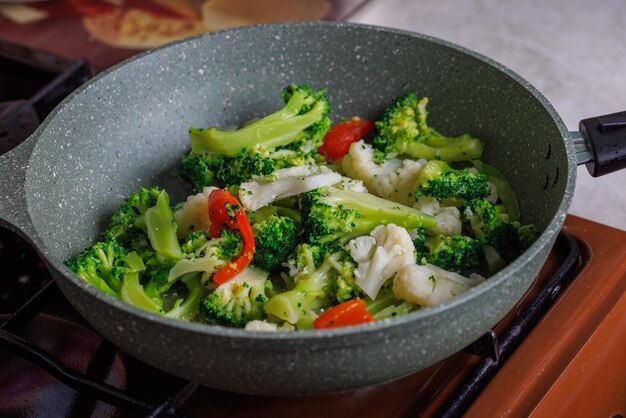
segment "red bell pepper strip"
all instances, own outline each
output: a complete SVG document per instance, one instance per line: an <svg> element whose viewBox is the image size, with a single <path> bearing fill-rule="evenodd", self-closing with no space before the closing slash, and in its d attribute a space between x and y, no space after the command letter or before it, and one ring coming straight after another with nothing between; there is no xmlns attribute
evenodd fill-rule
<svg viewBox="0 0 626 418"><path fill-rule="evenodd" d="M215 273L213 280L218 286L235 277L249 265L253 258L254 252L254 239L252 229L246 214L239 202L229 193L223 190L215 190L209 195L208 202L209 217L211 221L209 233L210 238L218 238L223 229L238 230L241 235L243 247L242 251L237 257Z"/></svg>
<svg viewBox="0 0 626 418"><path fill-rule="evenodd" d="M335 306L325 312L314 320L313 324L316 329L322 329L357 325L374 321L374 319L367 309L365 302L361 299L353 299Z"/></svg>
<svg viewBox="0 0 626 418"><path fill-rule="evenodd" d="M330 130L325 137L322 145L318 148L318 152L322 154L327 158L331 160L336 160L341 158L348 153L352 143L361 139L374 129L374 123L370 121L362 119L353 119L334 126Z"/></svg>

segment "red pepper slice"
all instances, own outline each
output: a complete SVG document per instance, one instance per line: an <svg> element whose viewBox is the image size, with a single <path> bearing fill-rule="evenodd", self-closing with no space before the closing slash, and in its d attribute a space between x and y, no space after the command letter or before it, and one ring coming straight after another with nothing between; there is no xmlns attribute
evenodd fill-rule
<svg viewBox="0 0 626 418"><path fill-rule="evenodd" d="M252 229L246 214L239 202L229 193L223 190L215 190L209 195L208 202L208 208L211 224L209 232L209 236L213 238L219 237L222 230L225 229L238 230L242 237L243 248L241 254L214 274L213 280L218 286L235 277L249 265L253 258L254 252L254 239Z"/></svg>
<svg viewBox="0 0 626 418"><path fill-rule="evenodd" d="M374 319L367 309L364 300L360 299L353 299L335 306L325 312L314 320L313 324L316 329L322 329L357 325L374 321Z"/></svg>
<svg viewBox="0 0 626 418"><path fill-rule="evenodd" d="M348 153L351 144L361 139L374 129L374 123L368 120L360 119L353 119L334 126L330 130L325 136L323 144L318 148L318 152L322 154L327 158L331 160L336 160L341 158Z"/></svg>

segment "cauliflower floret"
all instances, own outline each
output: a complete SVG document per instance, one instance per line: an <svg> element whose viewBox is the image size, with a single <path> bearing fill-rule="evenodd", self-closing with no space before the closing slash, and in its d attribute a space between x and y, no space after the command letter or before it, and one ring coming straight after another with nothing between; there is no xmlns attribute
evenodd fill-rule
<svg viewBox="0 0 626 418"><path fill-rule="evenodd" d="M342 177L341 182L336 184L335 187L341 190L346 190L358 193L368 193L368 191L361 180L357 180L346 177Z"/></svg>
<svg viewBox="0 0 626 418"><path fill-rule="evenodd" d="M208 215L208 198L212 191L218 189L215 187L205 187L202 192L188 197L186 201L182 205L178 206L174 212L174 218L177 223L177 235L179 239L185 239L192 231L208 231L210 226L210 221Z"/></svg>
<svg viewBox="0 0 626 418"><path fill-rule="evenodd" d="M348 154L342 159L342 168L349 177L363 181L365 187L373 194L409 206L415 202L414 192L417 178L428 161L422 159L418 160L391 158L381 163L375 162L373 147L361 140L352 144Z"/></svg>
<svg viewBox="0 0 626 418"><path fill-rule="evenodd" d="M417 304L423 307L432 306L454 297L466 291L484 281L484 277L473 273L469 278L460 275L440 268L430 264L423 265L409 264L399 270L393 281L393 293L399 299Z"/></svg>
<svg viewBox="0 0 626 418"><path fill-rule="evenodd" d="M295 330L294 326L285 322L284 324L280 325L273 323L268 322L264 320L253 320L246 323L246 324L244 329L248 331L272 332L281 331L291 331Z"/></svg>
<svg viewBox="0 0 626 418"><path fill-rule="evenodd" d="M367 236L358 237L350 241L346 247L357 264L355 271L356 283L370 298L375 299L382 285L405 265L415 263L415 248L407 230L394 224L389 224L385 226L381 225L377 227Z"/></svg>
<svg viewBox="0 0 626 418"><path fill-rule="evenodd" d="M271 332L278 331L278 324L270 323L264 320L253 320L246 323L246 324L244 329L248 331L254 331Z"/></svg>
<svg viewBox="0 0 626 418"><path fill-rule="evenodd" d="M241 184L239 192L240 201L245 208L249 210L257 210L277 200L296 195L319 188L330 186L341 181L342 177L340 174L333 172L326 167L297 166L276 170L270 178L247 182Z"/></svg>
<svg viewBox="0 0 626 418"><path fill-rule="evenodd" d="M462 231L462 223L459 209L453 206L447 206L441 207L438 201L432 197L422 196L413 204L413 208L417 209L427 214L434 216L437 222L437 226L426 230L426 232L430 235L442 234L448 236L452 236L461 235Z"/></svg>

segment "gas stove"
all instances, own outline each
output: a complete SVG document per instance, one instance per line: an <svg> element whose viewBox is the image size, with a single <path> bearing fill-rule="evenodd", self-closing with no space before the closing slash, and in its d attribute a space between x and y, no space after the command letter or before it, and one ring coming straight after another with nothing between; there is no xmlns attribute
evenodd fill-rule
<svg viewBox="0 0 626 418"><path fill-rule="evenodd" d="M464 350L420 372L389 383L338 394L295 398L270 398L229 393L197 385L156 369L127 354L98 335L67 302L49 275L43 263L27 242L6 229L0 229L0 262L5 266L0 290L0 416L15 417L53 416L66 417L202 416L261 417L366 417L453 416L484 417L552 416L618 417L626 414L626 362L622 356L626 331L626 232L570 215L545 266L527 294L493 330ZM39 77L23 78L42 85L31 86L27 98L3 97L4 106L0 106L0 142L5 152L26 136L58 100L90 76L91 72L86 62L65 62L54 67L48 66ZM30 53L17 59L19 66L41 67L40 58Z"/></svg>

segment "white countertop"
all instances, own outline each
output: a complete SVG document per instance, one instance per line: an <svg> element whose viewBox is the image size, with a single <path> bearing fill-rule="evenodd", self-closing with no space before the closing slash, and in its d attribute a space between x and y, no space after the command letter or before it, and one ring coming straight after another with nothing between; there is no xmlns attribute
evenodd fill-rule
<svg viewBox="0 0 626 418"><path fill-rule="evenodd" d="M482 53L508 66L540 90L552 103L570 130L577 130L579 119L626 110L626 1L616 0L599 2L576 0L502 2L497 0L448 1L444 0L372 0L352 17L349 21L400 28L439 37ZM593 179L582 165L578 170L576 189L570 213L602 223L626 230L626 170Z"/></svg>

